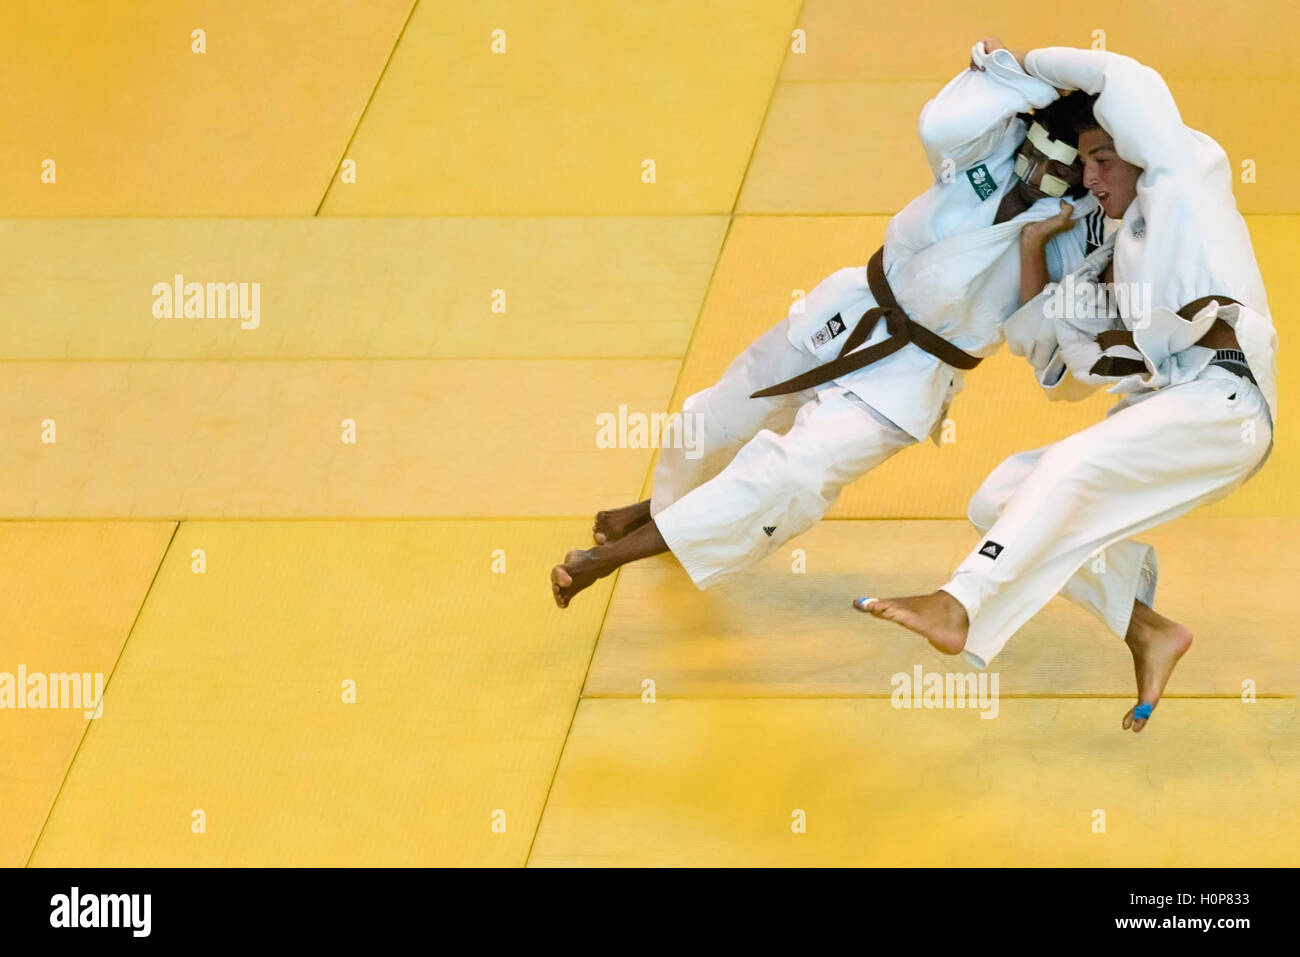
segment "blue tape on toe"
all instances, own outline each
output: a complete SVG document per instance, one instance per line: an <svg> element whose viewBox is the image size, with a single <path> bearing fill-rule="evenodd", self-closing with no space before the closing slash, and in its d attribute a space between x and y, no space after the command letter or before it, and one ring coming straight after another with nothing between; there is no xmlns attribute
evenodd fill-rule
<svg viewBox="0 0 1300 957"><path fill-rule="evenodd" d="M1153 705L1142 703L1135 707L1134 712L1134 718L1144 720L1149 719L1154 709Z"/></svg>

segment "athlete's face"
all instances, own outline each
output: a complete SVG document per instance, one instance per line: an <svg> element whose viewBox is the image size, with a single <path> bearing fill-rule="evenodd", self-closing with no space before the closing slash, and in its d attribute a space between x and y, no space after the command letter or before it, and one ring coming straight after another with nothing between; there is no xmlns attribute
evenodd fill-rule
<svg viewBox="0 0 1300 957"><path fill-rule="evenodd" d="M1112 138L1102 129L1091 129L1080 134L1079 151L1084 163L1083 185L1096 197L1106 216L1120 219L1136 197L1136 187L1141 168L1128 163L1121 159L1115 151Z"/></svg>
<svg viewBox="0 0 1300 957"><path fill-rule="evenodd" d="M1022 192L1030 202L1049 195L1041 189L1043 175L1049 175L1064 180L1067 185L1067 192L1080 184L1083 176L1082 163L1078 160L1069 165L1048 157L1035 146L1030 140L1026 139L1022 143L1018 152L1027 159L1030 167L1028 175L1022 180Z"/></svg>

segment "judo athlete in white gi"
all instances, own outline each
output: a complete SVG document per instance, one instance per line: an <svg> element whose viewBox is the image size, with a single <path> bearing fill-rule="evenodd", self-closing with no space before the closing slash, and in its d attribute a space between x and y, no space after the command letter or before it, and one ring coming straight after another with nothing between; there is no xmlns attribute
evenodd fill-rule
<svg viewBox="0 0 1300 957"><path fill-rule="evenodd" d="M888 223L884 246L868 267L843 268L821 282L786 317L733 362L716 385L686 399L682 413L699 423L699 457L663 442L651 500L598 514L593 531L597 547L571 552L550 572L555 603L564 608L576 593L627 562L671 550L698 588L706 587L761 559L821 519L843 487L928 434L935 438L953 395L962 387L962 371L995 351L1003 340L1002 323L1048 281L1045 273L1027 288L1021 283L1020 246L1025 237L1045 246L1050 275L1058 278L1077 265L1099 237L1104 217L1082 187L1082 168L1072 144L1070 109L1050 83L1026 75L1016 57L993 39L974 45L970 67L951 81L922 111L918 129L936 182ZM1020 114L1033 107L1042 121L1027 124ZM1059 198L1072 189L1079 198L1074 207ZM854 368L867 354L879 360Z"/></svg>
<svg viewBox="0 0 1300 957"><path fill-rule="evenodd" d="M1057 336L1058 353L1081 383L1109 382L1123 398L1102 422L1049 447L1011 457L994 471L970 502L969 515L983 537L946 585L931 595L894 599L859 599L854 606L919 632L943 653L964 653L977 667L985 667L1019 628L1058 592L1092 612L1128 644L1135 663L1139 703L1123 716L1122 727L1141 732L1192 637L1189 630L1152 610L1158 571L1154 551L1129 537L1230 493L1261 468L1271 449L1276 410L1276 336L1246 225L1235 207L1229 158L1212 138L1184 126L1167 86L1156 72L1123 55L1049 47L1027 54L1026 71L1055 86L1098 94L1093 111L1100 128L1080 130L1079 148L1085 163L1085 183L1110 218L1121 218L1113 243L1112 275L1119 295L1116 320L1084 310L1066 322L1047 293L1026 305L1007 325L1039 325L1042 341ZM1108 243L1078 273L1080 281L1096 278L1110 251Z"/></svg>

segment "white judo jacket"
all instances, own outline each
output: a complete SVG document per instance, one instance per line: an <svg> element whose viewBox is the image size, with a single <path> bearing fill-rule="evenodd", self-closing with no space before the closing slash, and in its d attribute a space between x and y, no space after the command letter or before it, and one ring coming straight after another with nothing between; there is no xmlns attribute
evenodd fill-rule
<svg viewBox="0 0 1300 957"><path fill-rule="evenodd" d="M1026 71L1054 87L1099 94L1093 110L1100 125L1112 136L1119 157L1144 169L1137 182L1137 197L1123 215L1114 245L1114 283L1141 283L1149 312L1132 316L1120 297L1120 316L1152 371L1119 380L1111 391L1129 394L1195 379L1214 356L1212 350L1193 345L1219 317L1232 326L1276 424L1277 408L1276 373L1277 338L1247 227L1234 202L1232 170L1225 152L1211 137L1185 126L1170 92L1158 72L1128 57L1109 52L1055 47L1030 51L1026 56ZM1234 298L1242 305L1210 303L1188 322L1175 311L1195 299L1215 293Z"/></svg>
<svg viewBox="0 0 1300 957"><path fill-rule="evenodd" d="M965 69L922 109L918 131L936 182L889 221L884 244L884 271L897 300L910 317L974 356L985 357L995 352L1004 340L1002 325L1019 308L1020 282L1019 234L1024 225L1058 215L1061 200L1046 196L1008 222L993 224L1000 201L1015 184L1014 156L1028 129L1017 114L1049 104L1059 97L1053 85L1027 74L1006 49L987 54L977 43L971 57L982 70ZM918 440L937 430L952 398L962 387L964 374L911 344L885 359L836 380ZM865 266L842 269L818 285L789 315L788 338L792 344L826 362L837 356L842 343L837 325L827 331L830 319L838 313L849 331L875 302L867 286ZM1048 275L1056 280L1083 261L1090 232L1099 234L1101 217L1095 198L1088 196L1072 202L1074 227L1050 239L1047 250ZM859 348L866 348L888 336L883 319Z"/></svg>

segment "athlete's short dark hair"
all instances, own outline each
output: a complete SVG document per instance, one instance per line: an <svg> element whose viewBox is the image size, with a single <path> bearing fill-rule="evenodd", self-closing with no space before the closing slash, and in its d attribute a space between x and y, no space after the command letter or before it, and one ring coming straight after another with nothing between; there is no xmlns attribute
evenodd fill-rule
<svg viewBox="0 0 1300 957"><path fill-rule="evenodd" d="M1079 135L1087 130L1101 128L1093 113L1093 108L1097 95L1074 91L1063 96L1047 106L1033 111L1030 121L1037 122L1045 128L1050 138L1077 148Z"/></svg>

